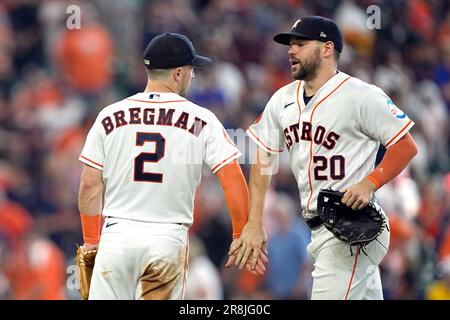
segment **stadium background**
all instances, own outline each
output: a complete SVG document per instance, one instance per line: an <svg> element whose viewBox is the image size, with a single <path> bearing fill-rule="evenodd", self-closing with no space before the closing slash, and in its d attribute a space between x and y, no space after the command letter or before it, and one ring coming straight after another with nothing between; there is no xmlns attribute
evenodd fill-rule
<svg viewBox="0 0 450 320"><path fill-rule="evenodd" d="M184 33L191 38L199 53L212 57L215 62L211 67L197 70L189 98L215 112L227 129L247 128L260 113L274 90L291 81L286 48L273 42L272 35L290 29L294 21L303 15L316 14L334 18L344 33L346 43L338 69L381 87L417 123L411 131L420 152L400 176L377 192L379 202L389 214L391 223L391 249L381 265L385 299L450 299L450 191L449 158L450 62L450 3L444 0L376 1L226 0L167 0L163 1L117 0L74 1L1 0L0 5L0 299L79 299L75 288L73 259L76 244L82 242L77 202L78 187L81 164L77 159L86 134L99 110L108 104L144 89L146 80L141 54L148 41L156 34L168 31ZM312 265L305 251L310 235L299 215L298 191L288 164L287 154L282 154L278 175L274 177L266 204L265 223L269 239L269 270L264 278L256 278L247 273L222 268L231 236L230 222L220 186L213 175L206 171L196 199L195 223L191 230L191 254L186 299L306 299L310 293ZM66 27L72 11L66 11L71 4L79 6L81 14L80 29L70 30ZM372 30L367 27L369 5L377 5L380 10L380 28ZM249 164L243 164L244 171L248 175Z"/></svg>

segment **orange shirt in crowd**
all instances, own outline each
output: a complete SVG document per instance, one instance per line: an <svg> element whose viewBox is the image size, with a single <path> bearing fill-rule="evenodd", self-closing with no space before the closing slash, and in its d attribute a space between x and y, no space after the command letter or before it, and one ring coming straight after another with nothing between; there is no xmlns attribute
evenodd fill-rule
<svg viewBox="0 0 450 320"><path fill-rule="evenodd" d="M7 240L8 246L6 260L3 266L3 271L10 285L11 295L12 299L54 300L64 298L65 272L65 259L61 250L54 244L50 241L39 236L35 236L30 234L33 224L33 219L29 213L19 204L11 201L0 201L0 232L4 235Z"/></svg>
<svg viewBox="0 0 450 320"><path fill-rule="evenodd" d="M440 247L439 254L439 260L445 260L446 258L450 258L450 228L448 228L448 229L445 236L443 241Z"/></svg>
<svg viewBox="0 0 450 320"><path fill-rule="evenodd" d="M48 240L40 238L26 240L18 246L15 247L8 260L5 270L5 274L10 283L11 289L11 298L15 300L60 300L64 299L65 272L65 259L60 249Z"/></svg>
<svg viewBox="0 0 450 320"><path fill-rule="evenodd" d="M63 72L68 82L75 88L87 92L94 92L103 88L111 82L112 73L113 43L110 36L105 28L100 25L85 25L80 29L66 30L63 34L57 45L57 57L59 65Z"/></svg>

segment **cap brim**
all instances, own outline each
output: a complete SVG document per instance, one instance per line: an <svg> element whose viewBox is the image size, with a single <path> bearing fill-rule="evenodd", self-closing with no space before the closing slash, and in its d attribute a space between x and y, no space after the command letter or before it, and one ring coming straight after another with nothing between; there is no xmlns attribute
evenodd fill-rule
<svg viewBox="0 0 450 320"><path fill-rule="evenodd" d="M315 40L309 36L299 33L292 32L290 33L281 33L274 36L273 39L276 42L285 45L290 45L290 42L292 38L300 38L310 40Z"/></svg>
<svg viewBox="0 0 450 320"><path fill-rule="evenodd" d="M191 64L193 66L204 66L208 65L212 63L212 60L210 58L198 55L197 54Z"/></svg>

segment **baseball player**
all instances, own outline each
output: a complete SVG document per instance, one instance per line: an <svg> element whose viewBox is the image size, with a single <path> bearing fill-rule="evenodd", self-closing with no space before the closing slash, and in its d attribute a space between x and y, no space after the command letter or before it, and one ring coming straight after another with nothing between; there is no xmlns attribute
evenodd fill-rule
<svg viewBox="0 0 450 320"><path fill-rule="evenodd" d="M276 156L285 149L289 152L291 168L298 185L303 217L312 230L310 243L306 249L314 261L312 299L383 299L380 275L378 266L388 249L389 233L388 228L374 241L364 248L356 247L349 251L349 246L336 238L326 229L317 214L317 196L320 189L329 188L345 192L342 202L355 210L361 209L373 199L374 192L401 172L417 152L416 145L408 132L414 123L392 101L381 89L337 70L337 64L343 45L341 32L332 20L316 16L308 16L295 21L291 32L278 34L273 38L276 42L289 46L288 53L292 76L296 80L277 91L268 102L262 115L248 128L247 133L258 146L256 163L252 165L249 184L251 204L249 218L250 223L242 232L241 238L250 238L264 246L266 239L262 225L264 196L270 181L270 175L265 175L263 169L273 162ZM376 154L381 143L387 150L380 164L374 169ZM239 251L238 258L250 256L251 250Z"/></svg>
<svg viewBox="0 0 450 320"><path fill-rule="evenodd" d="M166 33L155 37L148 45L144 53L144 63L147 67L148 81L145 91L108 106L100 112L88 135L79 159L84 163L79 192L79 205L84 242L83 250L98 249L89 292L89 299L183 299L188 260L188 229L193 222L193 205L195 191L201 180L202 164L206 164L220 180L231 215L234 239L231 245L231 253L247 245L238 238L248 216L248 192L246 183L240 167L236 160L241 154L227 134L223 126L212 112L193 103L184 98L194 75L193 67L202 66L212 63L209 58L196 55L191 41L182 34ZM266 258L262 252L258 265L250 269L256 274L264 274ZM231 254L227 266L232 265L237 257ZM101 228L101 215L106 219Z"/></svg>

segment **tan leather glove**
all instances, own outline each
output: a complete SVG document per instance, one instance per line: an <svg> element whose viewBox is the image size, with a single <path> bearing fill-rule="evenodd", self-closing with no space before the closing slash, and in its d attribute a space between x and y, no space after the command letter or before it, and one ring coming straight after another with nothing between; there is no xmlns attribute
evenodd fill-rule
<svg viewBox="0 0 450 320"><path fill-rule="evenodd" d="M77 252L75 260L76 264L76 271L77 277L79 284L79 289L80 295L82 300L87 300L89 296L89 291L91 279L95 261L95 258L97 253L97 249L87 251L83 251L82 247L77 244Z"/></svg>

